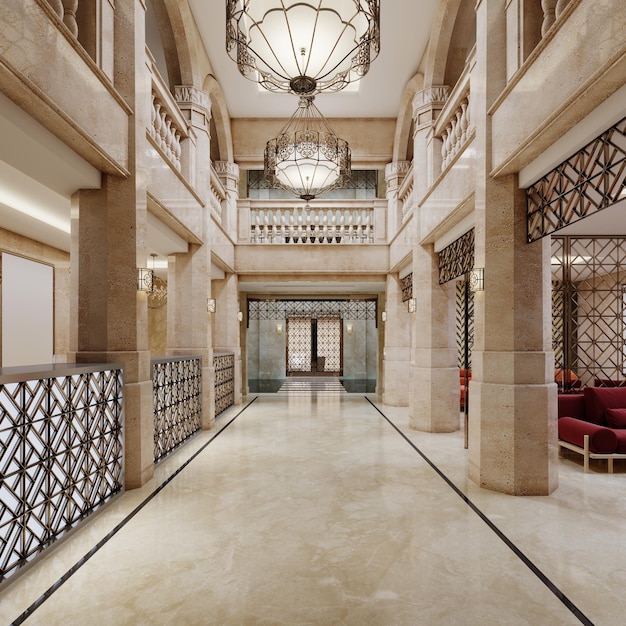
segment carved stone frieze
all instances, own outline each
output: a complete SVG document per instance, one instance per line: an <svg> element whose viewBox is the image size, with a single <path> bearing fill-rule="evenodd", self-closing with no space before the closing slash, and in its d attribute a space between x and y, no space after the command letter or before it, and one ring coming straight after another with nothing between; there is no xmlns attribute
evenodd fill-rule
<svg viewBox="0 0 626 626"><path fill-rule="evenodd" d="M394 177L405 177L409 170L411 165L411 161L396 161L390 163L386 165L385 170L385 178L387 182Z"/></svg>
<svg viewBox="0 0 626 626"><path fill-rule="evenodd" d="M439 86L431 86L416 93L413 100L413 110L415 114L425 107L429 107L434 105L443 106L447 100L450 94L450 87L445 85Z"/></svg>
<svg viewBox="0 0 626 626"><path fill-rule="evenodd" d="M203 91L193 86L183 85L176 85L174 91L175 100L180 104L192 104L203 108L210 112L211 108L211 103L207 94Z"/></svg>

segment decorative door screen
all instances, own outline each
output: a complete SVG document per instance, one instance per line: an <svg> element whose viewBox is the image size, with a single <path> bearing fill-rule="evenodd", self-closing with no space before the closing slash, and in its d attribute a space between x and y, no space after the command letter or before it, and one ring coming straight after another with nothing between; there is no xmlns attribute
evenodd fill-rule
<svg viewBox="0 0 626 626"><path fill-rule="evenodd" d="M287 320L287 368L288 372L310 372L312 363L312 321L310 317L289 317Z"/></svg>
<svg viewBox="0 0 626 626"><path fill-rule="evenodd" d="M342 323L339 317L324 316L317 319L317 357L319 362L321 356L325 358L324 371L336 373L342 371L341 346L341 339Z"/></svg>

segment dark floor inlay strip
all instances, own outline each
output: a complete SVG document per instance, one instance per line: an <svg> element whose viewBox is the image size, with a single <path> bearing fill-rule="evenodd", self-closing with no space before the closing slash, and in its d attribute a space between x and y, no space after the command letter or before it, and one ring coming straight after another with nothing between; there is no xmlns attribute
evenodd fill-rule
<svg viewBox="0 0 626 626"><path fill-rule="evenodd" d="M446 483L480 518L547 587L585 626L594 626L593 622L538 568L496 525L433 463L381 410L375 403L365 396L365 398L374 408L400 435L430 466Z"/></svg>
<svg viewBox="0 0 626 626"><path fill-rule="evenodd" d="M10 626L19 626L39 608L74 574L134 517L194 460L256 400L258 396L254 398L231 419L170 476L150 494L130 513L84 555L59 579L19 616L12 622Z"/></svg>

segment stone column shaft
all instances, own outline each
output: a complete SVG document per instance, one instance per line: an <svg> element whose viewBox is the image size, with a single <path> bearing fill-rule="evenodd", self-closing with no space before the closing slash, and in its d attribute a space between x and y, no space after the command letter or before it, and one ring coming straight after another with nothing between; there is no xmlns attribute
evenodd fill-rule
<svg viewBox="0 0 626 626"><path fill-rule="evenodd" d="M476 68L471 77L472 119L476 120L476 208L475 267L484 267L484 291L475 293L475 342L472 357L472 379L470 383L469 424L469 477L481 486L514 495L546 495L557 487L556 386L553 380L553 355L551 351L550 240L526 244L526 213L524 192L518 188L516 175L491 178L491 142L489 108L506 83L506 58L503 53L505 26L505 0L480 0L477 9L477 39Z"/></svg>

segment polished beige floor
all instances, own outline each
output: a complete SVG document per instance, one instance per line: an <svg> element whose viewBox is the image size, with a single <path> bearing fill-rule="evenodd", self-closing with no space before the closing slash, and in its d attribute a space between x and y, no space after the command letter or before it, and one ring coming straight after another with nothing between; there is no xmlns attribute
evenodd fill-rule
<svg viewBox="0 0 626 626"><path fill-rule="evenodd" d="M211 442L118 532L25 620L24 624L61 625L215 624L224 625L428 625L581 624L554 591L565 595L593 624L626 624L626 467L609 476L600 461L587 476L576 458L560 460L560 488L550 497L515 498L479 489L466 479L466 458L462 433L430 435L409 430L407 410L380 406L383 412L531 562L550 582L546 585L363 396L348 394L305 394L261 395L226 428L202 433L158 466L156 477L147 485L118 498L71 537L0 593L0 624L9 624L204 445ZM222 428L242 407L236 407L219 419Z"/></svg>

